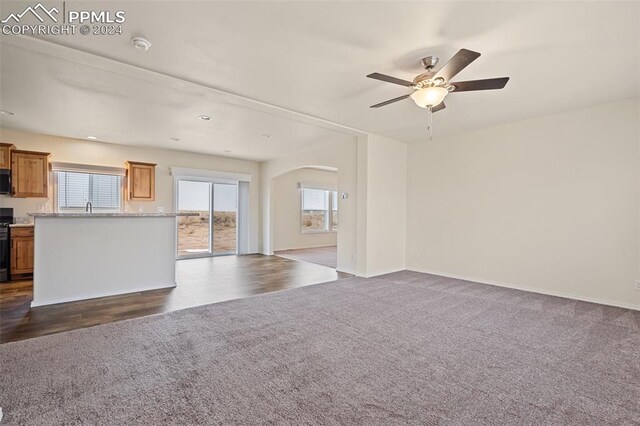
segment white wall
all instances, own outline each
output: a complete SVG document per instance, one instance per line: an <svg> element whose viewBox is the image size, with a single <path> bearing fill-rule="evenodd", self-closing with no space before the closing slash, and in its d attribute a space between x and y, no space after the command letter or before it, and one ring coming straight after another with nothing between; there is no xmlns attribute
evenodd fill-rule
<svg viewBox="0 0 640 426"><path fill-rule="evenodd" d="M299 182L318 184L328 188L337 188L338 179L337 172L306 168L302 168L279 176L273 179L273 190L271 199L273 204L273 251L315 247L333 246L337 245L337 232L301 233L301 191L298 186Z"/></svg>
<svg viewBox="0 0 640 426"><path fill-rule="evenodd" d="M257 162L169 150L143 148L65 138L29 133L8 129L0 129L0 142L13 143L18 149L48 152L52 153L51 161L66 162L123 167L126 160L156 163L156 200L152 202L129 202L130 211L138 211L139 206L143 206L144 210L148 212L156 211L158 206L162 206L168 212L173 210L174 197L173 178L170 174L170 166L248 174L252 175L249 198L249 253L258 252L259 228L259 209L260 197L259 166ZM24 199L12 198L7 195L0 195L0 207L14 207L14 215L20 217L37 210L39 204L48 202L52 207L52 202L45 199L30 198Z"/></svg>
<svg viewBox="0 0 640 426"><path fill-rule="evenodd" d="M337 235L338 257L337 262L338 270L350 273L356 273L357 248L356 243L356 201L357 197L356 186L356 163L357 157L356 136L351 143L339 143L293 155L260 163L262 234L261 246L263 254L273 254L273 243L272 236L274 235L272 219L274 215L272 199L273 189L273 179L283 174L302 167L330 167L338 170L338 193L348 193L348 199L339 198L339 229Z"/></svg>
<svg viewBox="0 0 640 426"><path fill-rule="evenodd" d="M356 272L361 276L367 276L367 194L368 190L367 183L367 171L368 159L367 155L368 147L368 135L358 136L357 143L356 179L357 185L357 201L356 205L357 209L356 236L357 245Z"/></svg>
<svg viewBox="0 0 640 426"><path fill-rule="evenodd" d="M373 276L406 269L406 213L407 145L397 141L369 134L366 140L362 139L358 145L359 153L359 191L361 204L366 206L365 211L359 211L358 219L363 221L360 232L366 228L366 235L358 241L365 245L364 254L367 261L359 265L359 271L362 275Z"/></svg>
<svg viewBox="0 0 640 426"><path fill-rule="evenodd" d="M264 254L272 254L274 227L273 179L285 173L306 166L328 166L338 168L338 191L348 193L348 199L339 198L339 228L337 237L338 255L338 270L362 276L372 276L405 269L406 265L406 166L407 148L406 144L374 135L355 135L352 144L341 143L295 155L261 163L263 236L262 245Z"/></svg>
<svg viewBox="0 0 640 426"><path fill-rule="evenodd" d="M35 219L35 257L32 306L40 306L176 286L175 263L176 236L175 231L175 219L171 217L93 217L39 217Z"/></svg>
<svg viewBox="0 0 640 426"><path fill-rule="evenodd" d="M640 139L638 98L615 103L527 120L410 145L408 153L408 239L407 262L411 269L559 295L640 309L640 292L633 290L634 281L640 277L640 229L639 225Z"/></svg>

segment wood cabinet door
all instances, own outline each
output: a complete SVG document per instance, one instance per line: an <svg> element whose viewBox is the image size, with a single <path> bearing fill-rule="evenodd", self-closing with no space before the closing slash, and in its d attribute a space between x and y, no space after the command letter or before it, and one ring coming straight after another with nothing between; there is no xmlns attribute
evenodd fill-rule
<svg viewBox="0 0 640 426"><path fill-rule="evenodd" d="M0 143L0 169L11 169L11 150L16 147L11 144Z"/></svg>
<svg viewBox="0 0 640 426"><path fill-rule="evenodd" d="M155 198L155 165L150 164L128 163L128 184L129 200L138 200L153 201Z"/></svg>
<svg viewBox="0 0 640 426"><path fill-rule="evenodd" d="M12 195L15 197L48 197L48 154L40 153L31 153L20 151L12 151Z"/></svg>
<svg viewBox="0 0 640 426"><path fill-rule="evenodd" d="M11 239L11 249L10 270L10 274L14 275L19 274L29 274L33 273L34 265L34 241L33 237L17 237Z"/></svg>

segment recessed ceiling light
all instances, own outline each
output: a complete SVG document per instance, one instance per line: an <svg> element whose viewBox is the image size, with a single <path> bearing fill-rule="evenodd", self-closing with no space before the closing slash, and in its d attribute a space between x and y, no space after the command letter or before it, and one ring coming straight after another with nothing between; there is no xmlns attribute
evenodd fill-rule
<svg viewBox="0 0 640 426"><path fill-rule="evenodd" d="M177 142L181 140L180 139L175 137L173 137L169 138L173 141Z"/></svg>
<svg viewBox="0 0 640 426"><path fill-rule="evenodd" d="M133 37L131 40L136 49L143 51L148 51L151 46L151 43L146 39L142 37Z"/></svg>
<svg viewBox="0 0 640 426"><path fill-rule="evenodd" d="M198 118L204 121L208 121L212 120L212 117L207 115L199 115Z"/></svg>
<svg viewBox="0 0 640 426"><path fill-rule="evenodd" d="M86 138L90 140L96 140L99 138L96 136L87 136Z"/></svg>
<svg viewBox="0 0 640 426"><path fill-rule="evenodd" d="M0 110L0 114L14 116L12 115L16 115L13 112L5 110Z"/></svg>
<svg viewBox="0 0 640 426"><path fill-rule="evenodd" d="M265 134L267 133L263 134L262 133L262 137L266 139L267 139L271 138L271 134Z"/></svg>

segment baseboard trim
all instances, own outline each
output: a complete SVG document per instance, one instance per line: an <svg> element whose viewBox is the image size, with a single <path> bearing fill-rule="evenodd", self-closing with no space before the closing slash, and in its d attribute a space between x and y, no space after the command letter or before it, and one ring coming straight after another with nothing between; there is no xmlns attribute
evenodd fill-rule
<svg viewBox="0 0 640 426"><path fill-rule="evenodd" d="M540 294L558 297L587 302L616 307L640 311L640 305L628 304L602 299L586 297L568 293L558 292L551 292L530 287L513 285L495 281L486 280L468 276L432 271L421 268L413 267L408 267L406 270L415 272L424 273L450 278L459 279L478 283L513 289L525 291Z"/></svg>
<svg viewBox="0 0 640 426"><path fill-rule="evenodd" d="M402 268L392 269L384 271L368 274L358 275L365 278L371 278L379 276L407 270L407 268L403 267ZM418 272L420 271L415 271Z"/></svg>
<svg viewBox="0 0 640 426"><path fill-rule="evenodd" d="M351 275L358 276L356 272L351 270L340 268L336 268L336 270L337 272L346 273Z"/></svg>
<svg viewBox="0 0 640 426"><path fill-rule="evenodd" d="M178 285L175 283L169 285L158 287L154 287L133 289L129 289L125 292L107 292L95 294L87 295L86 297L58 299L51 300L45 301L33 301L29 304L31 308L43 306L46 306L64 303L80 301L95 299L106 297L124 295L141 292L163 289L170 288L174 288Z"/></svg>

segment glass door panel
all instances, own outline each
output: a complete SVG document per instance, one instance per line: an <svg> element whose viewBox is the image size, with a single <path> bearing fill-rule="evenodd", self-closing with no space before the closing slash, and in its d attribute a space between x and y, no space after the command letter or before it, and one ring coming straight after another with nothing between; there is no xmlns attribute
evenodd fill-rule
<svg viewBox="0 0 640 426"><path fill-rule="evenodd" d="M237 251L237 184L225 184L213 183L213 254L235 254Z"/></svg>
<svg viewBox="0 0 640 426"><path fill-rule="evenodd" d="M178 180L178 212L186 212L197 213L198 216L178 217L178 256L190 256L211 254L211 198L212 184L209 182L204 182L184 180Z"/></svg>

